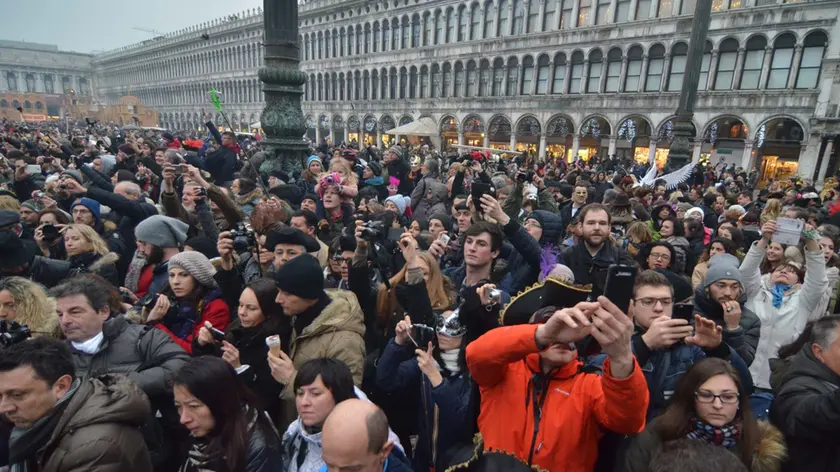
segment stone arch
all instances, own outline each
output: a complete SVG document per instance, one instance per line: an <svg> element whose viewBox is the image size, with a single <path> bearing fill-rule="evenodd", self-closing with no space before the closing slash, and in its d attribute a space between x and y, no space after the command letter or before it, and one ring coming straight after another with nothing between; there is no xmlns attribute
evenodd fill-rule
<svg viewBox="0 0 840 472"><path fill-rule="evenodd" d="M710 131L713 125L717 124L718 126L716 137L722 137L721 126L729 127L731 132L726 134L732 139L746 139L750 134L750 129L752 129L749 123L743 117L733 114L721 114L710 119L703 128L702 136L704 140L709 140L710 136ZM736 133L743 137L737 138L734 137L732 127L738 124L735 122L740 122L745 129Z"/></svg>
<svg viewBox="0 0 840 472"><path fill-rule="evenodd" d="M542 126L538 118L532 114L525 114L518 119L514 128L517 138L528 137L539 137L542 133Z"/></svg>
<svg viewBox="0 0 840 472"><path fill-rule="evenodd" d="M605 136L612 134L613 126L607 117L601 114L590 114L581 120L580 133L581 136L593 136L597 129L597 134ZM591 120L597 120L597 128L594 128Z"/></svg>
<svg viewBox="0 0 840 472"><path fill-rule="evenodd" d="M474 134L481 134L485 133L485 124L481 116L477 114L469 114L462 121L461 128L465 134L473 133Z"/></svg>
<svg viewBox="0 0 840 472"><path fill-rule="evenodd" d="M801 120L793 116L784 114L774 115L763 120L755 129L754 138L757 146L760 138L764 140L796 141L801 142L808 136L806 129Z"/></svg>

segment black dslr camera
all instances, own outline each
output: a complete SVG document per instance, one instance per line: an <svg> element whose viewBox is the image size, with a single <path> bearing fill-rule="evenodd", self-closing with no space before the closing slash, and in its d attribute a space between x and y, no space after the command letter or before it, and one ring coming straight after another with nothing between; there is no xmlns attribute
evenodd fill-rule
<svg viewBox="0 0 840 472"><path fill-rule="evenodd" d="M45 224L41 227L44 240L51 242L56 240L60 238L61 236L60 232L58 228L52 224Z"/></svg>
<svg viewBox="0 0 840 472"><path fill-rule="evenodd" d="M383 239L386 233L385 224L381 221L369 221L362 224L363 230L362 228L361 235L362 239L369 241L374 241Z"/></svg>
<svg viewBox="0 0 840 472"><path fill-rule="evenodd" d="M18 323L13 321L0 320L0 348L6 348L23 341L31 337L31 330L27 325Z"/></svg>
<svg viewBox="0 0 840 472"><path fill-rule="evenodd" d="M254 232L249 223L239 222L234 230L231 231L231 238L233 241L234 250L238 253L246 252L252 247L256 247L256 238Z"/></svg>

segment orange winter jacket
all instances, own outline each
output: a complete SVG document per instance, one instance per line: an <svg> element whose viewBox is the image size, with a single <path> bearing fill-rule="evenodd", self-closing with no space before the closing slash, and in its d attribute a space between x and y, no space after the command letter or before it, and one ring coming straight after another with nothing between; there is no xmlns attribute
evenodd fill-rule
<svg viewBox="0 0 840 472"><path fill-rule="evenodd" d="M535 436L534 398L541 396L540 382L531 380L540 373L538 348L535 339L536 324L495 328L467 346L466 359L471 375L481 390L481 410L478 423L486 449L507 451L526 461L533 447L533 464L552 472L591 472L594 468L598 453L598 441L608 431L623 434L637 434L644 429L649 396L645 379L637 362L631 375L623 380L609 376L609 359L603 364L604 375L580 373L581 363L577 360L559 368L548 382L538 429Z"/></svg>

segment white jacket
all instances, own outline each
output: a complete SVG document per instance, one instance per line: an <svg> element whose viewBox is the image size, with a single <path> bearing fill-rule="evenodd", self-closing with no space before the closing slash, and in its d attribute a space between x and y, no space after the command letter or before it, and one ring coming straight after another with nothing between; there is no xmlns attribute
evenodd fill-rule
<svg viewBox="0 0 840 472"><path fill-rule="evenodd" d="M780 308L775 308L772 303L772 284L770 280L771 274L761 275L759 267L765 255L765 249L759 248L755 242L748 252L740 268L747 297L746 308L754 312L759 318L761 322L760 336L754 360L749 369L756 387L769 389L770 370L769 359L777 357L779 347L795 339L804 329L811 316L820 304L824 293L828 288L824 255L819 251L806 251L805 258L806 273L803 284L796 285L785 293Z"/></svg>

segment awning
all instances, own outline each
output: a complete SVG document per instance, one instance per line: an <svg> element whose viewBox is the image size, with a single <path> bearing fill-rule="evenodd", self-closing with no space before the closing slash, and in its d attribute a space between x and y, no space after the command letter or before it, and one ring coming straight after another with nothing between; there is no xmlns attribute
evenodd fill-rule
<svg viewBox="0 0 840 472"><path fill-rule="evenodd" d="M432 118L427 117L424 117L412 122L392 129L386 132L386 134L397 136L398 135L420 137L429 137L432 143L436 148L440 149L440 133L438 129L437 124Z"/></svg>

